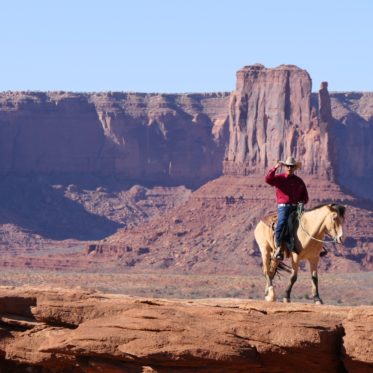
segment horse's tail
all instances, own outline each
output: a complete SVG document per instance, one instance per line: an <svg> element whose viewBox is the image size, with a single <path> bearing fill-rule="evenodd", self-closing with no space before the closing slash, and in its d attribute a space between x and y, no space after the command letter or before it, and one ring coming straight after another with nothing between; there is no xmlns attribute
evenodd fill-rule
<svg viewBox="0 0 373 373"><path fill-rule="evenodd" d="M283 262L279 262L273 259L271 259L270 264L270 275L272 278L277 274L280 278L283 273L283 272L290 273L292 272L291 267Z"/></svg>

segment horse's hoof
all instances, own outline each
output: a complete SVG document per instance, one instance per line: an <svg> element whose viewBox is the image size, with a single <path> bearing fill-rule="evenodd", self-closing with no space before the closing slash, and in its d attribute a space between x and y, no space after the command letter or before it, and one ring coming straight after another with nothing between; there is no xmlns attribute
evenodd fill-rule
<svg viewBox="0 0 373 373"><path fill-rule="evenodd" d="M315 299L314 302L316 305L322 305L323 303L323 301L319 298L317 299Z"/></svg>
<svg viewBox="0 0 373 373"><path fill-rule="evenodd" d="M274 302L276 299L275 293L273 287L274 286L269 286L267 290L267 294L265 296L265 300L269 302Z"/></svg>
<svg viewBox="0 0 373 373"><path fill-rule="evenodd" d="M283 302L286 303L290 303L291 302L290 298L283 298Z"/></svg>

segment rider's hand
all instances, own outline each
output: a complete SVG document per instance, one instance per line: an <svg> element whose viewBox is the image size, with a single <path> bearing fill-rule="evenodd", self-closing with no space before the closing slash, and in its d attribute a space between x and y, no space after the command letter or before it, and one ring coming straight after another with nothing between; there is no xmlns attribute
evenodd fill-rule
<svg viewBox="0 0 373 373"><path fill-rule="evenodd" d="M282 162L280 161L278 161L275 166L276 170L277 169L282 166Z"/></svg>

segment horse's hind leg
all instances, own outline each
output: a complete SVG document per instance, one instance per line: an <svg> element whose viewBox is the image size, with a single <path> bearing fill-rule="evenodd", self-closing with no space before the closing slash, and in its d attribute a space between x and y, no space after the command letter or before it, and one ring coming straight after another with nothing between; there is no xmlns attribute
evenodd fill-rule
<svg viewBox="0 0 373 373"><path fill-rule="evenodd" d="M312 282L312 294L314 301L315 304L323 304L323 302L319 295L318 286L318 278L317 267L319 259L320 258L311 258L313 259L309 259L310 267Z"/></svg>
<svg viewBox="0 0 373 373"><path fill-rule="evenodd" d="M292 269L290 279L287 287L285 291L285 296L282 300L286 303L290 303L291 299L291 294L292 288L297 279L298 270L299 266L298 258L296 256L295 260L293 255L292 262Z"/></svg>
<svg viewBox="0 0 373 373"><path fill-rule="evenodd" d="M277 265L277 263L275 263L271 260L270 249L269 247L268 250L262 251L263 269L264 274L266 279L265 298L266 301L268 301L272 302L276 300L276 295L274 290L272 281L276 271L276 268L272 267Z"/></svg>
<svg viewBox="0 0 373 373"><path fill-rule="evenodd" d="M276 297L272 282L276 269L277 263L271 262L271 251L272 251L270 239L272 238L272 245L273 243L273 235L271 229L266 226L263 222L259 222L257 226L254 231L254 235L257 243L259 247L261 253L263 269L263 273L266 279L265 296L265 300L270 301L275 301Z"/></svg>

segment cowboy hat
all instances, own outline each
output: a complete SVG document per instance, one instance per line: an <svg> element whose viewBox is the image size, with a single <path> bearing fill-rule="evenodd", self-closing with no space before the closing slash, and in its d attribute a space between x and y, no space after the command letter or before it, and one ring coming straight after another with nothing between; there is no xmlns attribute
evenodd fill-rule
<svg viewBox="0 0 373 373"><path fill-rule="evenodd" d="M301 162L297 162L294 157L289 157L285 160L287 161L280 161L281 164L285 166L294 166L295 169L300 169L302 165L302 163Z"/></svg>

